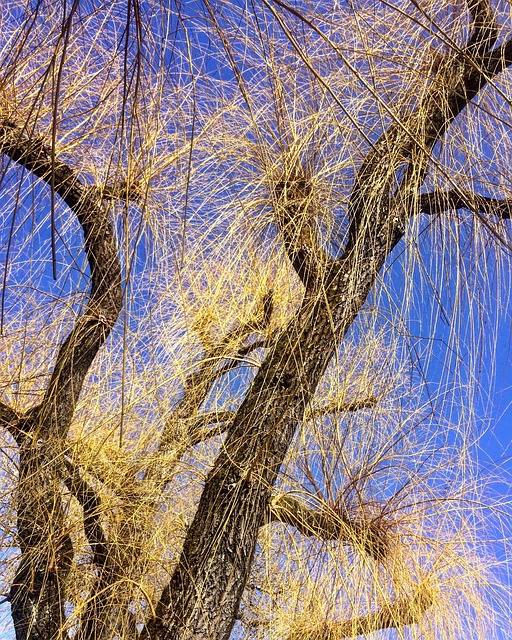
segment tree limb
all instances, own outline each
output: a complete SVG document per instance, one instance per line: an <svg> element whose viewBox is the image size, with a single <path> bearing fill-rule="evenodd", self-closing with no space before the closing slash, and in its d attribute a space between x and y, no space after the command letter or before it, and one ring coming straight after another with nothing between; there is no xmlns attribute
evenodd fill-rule
<svg viewBox="0 0 512 640"><path fill-rule="evenodd" d="M420 623L425 613L434 603L434 595L428 585L419 585L411 597L398 599L389 605L384 605L379 611L343 622L328 622L312 628L300 629L291 633L286 640L340 640L344 638L354 638L358 636L366 636L377 631L391 628L400 629L408 625Z"/></svg>
<svg viewBox="0 0 512 640"><path fill-rule="evenodd" d="M315 213L314 208L319 205L311 200L315 190L301 167L292 171L292 176L278 181L274 188L275 203L274 207L276 223L282 237L285 249L289 259L295 271L306 288L310 288L324 269L331 261L319 243L316 230L313 221Z"/></svg>
<svg viewBox="0 0 512 640"><path fill-rule="evenodd" d="M263 347L267 344L266 340L256 341L248 345L242 345L254 331L264 331L270 322L273 306L272 298L273 294L270 290L258 304L260 308L259 319L241 322L217 343L211 344L197 370L193 372L185 379L183 396L167 422L158 447L157 454L185 445L185 451L191 446L190 441L196 445L194 431L200 426L205 425L205 414L197 414L216 380L228 373L240 364L240 359L258 348ZM181 430L176 432L177 422L185 428L185 433ZM223 366L219 367L219 362L229 359ZM224 419L216 419L215 422L224 422ZM208 344L203 335L203 344ZM212 419L214 414L209 414Z"/></svg>
<svg viewBox="0 0 512 640"><path fill-rule="evenodd" d="M304 420L306 421L329 415L356 412L365 409L371 409L378 405L378 398L375 396L368 396L368 397L341 403L335 401L324 406L309 408L306 412Z"/></svg>
<svg viewBox="0 0 512 640"><path fill-rule="evenodd" d="M0 400L0 427L6 429L18 444L21 436L19 425L20 416L8 405Z"/></svg>
<svg viewBox="0 0 512 640"><path fill-rule="evenodd" d="M90 545L93 557L93 562L100 568L104 567L108 556L107 541L100 522L101 506L101 502L96 491L92 487L81 475L77 467L68 459L66 459L65 465L68 472L64 479L67 488L76 498L83 510L84 517L83 520L85 534Z"/></svg>
<svg viewBox="0 0 512 640"><path fill-rule="evenodd" d="M23 166L51 186L75 214L83 230L85 250L91 273L91 290L87 306L59 350L50 382L33 422L34 426L44 426L47 435L65 436L73 415L84 379L99 349L108 336L120 312L122 305L121 272L108 212L97 197L91 195L90 190L82 184L74 172L68 165L53 157L50 149L41 140L27 134L26 129L21 128L11 121L4 120L0 122L0 152Z"/></svg>
<svg viewBox="0 0 512 640"><path fill-rule="evenodd" d="M437 191L421 194L420 199L420 213L431 215L439 215L451 210L466 209L476 214L489 215L505 220L512 219L512 199L503 199L485 196L460 189L454 189L446 191Z"/></svg>
<svg viewBox="0 0 512 640"><path fill-rule="evenodd" d="M468 7L472 19L471 26L473 33L465 48L472 54L484 54L492 48L497 40L498 32L498 27L493 10L488 0L467 0Z"/></svg>
<svg viewBox="0 0 512 640"><path fill-rule="evenodd" d="M304 535L326 541L337 541L347 543L361 549L369 556L380 562L387 556L389 544L386 523L381 519L367 522L360 520L356 521L331 509L315 510L289 495L282 495L273 499L269 506L269 514L270 522L279 522L292 526Z"/></svg>
<svg viewBox="0 0 512 640"><path fill-rule="evenodd" d="M357 174L349 205L349 215L351 222L347 246L349 250L362 241L358 238L359 230L365 231L375 226L390 226L387 234L392 245L402 236L407 221L414 209L413 203L417 198L431 162L431 152L435 144L444 134L448 126L492 79L512 63L512 40L490 51L497 38L496 23L492 9L487 0L469 0L468 7L470 11L473 34L465 46L446 58L440 66L425 95L416 109L401 120L396 120L388 130L383 133L363 162ZM397 184L398 169L405 167L404 174ZM374 185L381 183L377 193L373 193Z"/></svg>
<svg viewBox="0 0 512 640"><path fill-rule="evenodd" d="M97 637L103 637L99 629L109 632L108 624L105 620L106 614L111 605L111 593L109 588L121 577L112 556L109 544L100 521L101 509L101 502L97 493L81 474L78 468L70 460L66 458L66 466L68 473L64 480L67 487L82 507L84 515L83 519L84 531L91 548L93 561L97 568L96 575L96 580L89 595L88 601L80 620L80 629L75 637L86 639Z"/></svg>
<svg viewBox="0 0 512 640"><path fill-rule="evenodd" d="M17 536L22 555L10 592L12 614L17 637L35 640L47 635L57 637L64 623L64 584L73 556L71 539L65 527L62 500L59 483L63 473L63 443L68 431L85 377L97 353L117 319L122 306L121 271L108 212L88 188L83 185L70 167L56 158L44 142L9 120L3 119L0 123L0 152L44 181L57 193L76 216L83 232L85 250L91 274L91 289L87 305L58 352L50 381L41 403L29 412L23 422L24 433L31 436L20 439L17 520Z"/></svg>

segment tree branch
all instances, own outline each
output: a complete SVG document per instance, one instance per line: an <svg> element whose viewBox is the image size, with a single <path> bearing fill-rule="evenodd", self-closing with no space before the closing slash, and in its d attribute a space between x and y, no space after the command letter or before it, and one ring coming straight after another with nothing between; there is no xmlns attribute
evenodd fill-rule
<svg viewBox="0 0 512 640"><path fill-rule="evenodd" d="M444 59L431 83L429 89L415 111L395 123L381 135L359 169L350 199L349 212L351 223L347 248L352 249L358 242L358 231L389 226L388 241L392 247L402 235L409 215L415 209L409 205L417 198L431 162L431 152L435 144L444 134L448 126L492 79L512 63L512 40L492 51L488 51L496 41L497 29L493 11L487 0L469 0L468 7L470 11L473 33L466 46ZM397 186L397 171L405 165L403 176ZM380 184L378 191L374 194L376 184Z"/></svg>
<svg viewBox="0 0 512 640"><path fill-rule="evenodd" d="M494 45L497 39L498 33L498 27L493 10L488 0L467 0L468 8L472 17L471 26L473 33L466 46L467 51L473 54L484 54L490 50Z"/></svg>
<svg viewBox="0 0 512 640"><path fill-rule="evenodd" d="M420 213L431 215L439 215L451 210L466 209L476 214L489 215L502 219L512 219L512 199L503 199L485 196L469 191L465 191L461 189L454 189L446 191L437 191L421 194L420 199Z"/></svg>
<svg viewBox="0 0 512 640"><path fill-rule="evenodd" d="M2 120L0 124L0 152L17 162L51 186L75 214L83 230L85 249L91 273L91 291L87 306L58 352L52 376L39 410L33 422L34 426L44 427L47 435L65 436L73 415L84 379L97 352L108 336L120 312L122 305L121 272L108 212L97 197L91 195L90 190L83 185L69 166L52 156L51 149L40 140L29 136L25 130L8 120Z"/></svg>
<svg viewBox="0 0 512 640"><path fill-rule="evenodd" d="M29 412L23 421L23 432L31 437L16 438L20 446L17 516L17 536L22 555L10 591L12 615L17 636L33 640L47 635L57 637L64 623L64 584L73 556L72 542L65 526L59 482L62 476L63 454L62 444L67 434L86 375L99 349L106 339L117 318L122 306L121 272L108 212L97 197L83 185L70 167L56 158L45 143L8 119L0 121L0 152L46 182L62 199L76 216L83 232L85 250L91 274L91 289L87 305L58 352L50 381L41 403Z"/></svg>
<svg viewBox="0 0 512 640"><path fill-rule="evenodd" d="M366 636L377 631L391 628L400 629L406 626L420 623L426 611L434 604L434 597L431 589L426 585L419 585L411 597L398 599L393 603L384 606L378 611L367 615L343 622L327 622L314 628L302 629L292 632L286 640L336 640L344 638L354 638L358 636Z"/></svg>
<svg viewBox="0 0 512 640"><path fill-rule="evenodd" d="M375 396L368 396L368 397L341 403L336 401L321 407L313 408L309 408L306 412L304 420L306 421L329 415L356 412L365 409L371 409L378 405L378 398Z"/></svg>
<svg viewBox="0 0 512 640"><path fill-rule="evenodd" d="M80 620L80 629L76 637L87 639L95 637L102 637L100 629L110 630L106 619L106 613L111 605L111 593L109 588L119 579L119 573L113 560L108 541L105 535L100 521L101 509L101 502L97 493L81 474L76 465L67 458L65 462L68 473L64 480L68 489L77 499L83 510L83 519L84 531L91 548L93 561L97 568L97 577L92 589L86 606Z"/></svg>
<svg viewBox="0 0 512 640"><path fill-rule="evenodd" d="M19 426L20 416L8 405L0 400L0 427L6 429L18 444L22 435Z"/></svg>
<svg viewBox="0 0 512 640"><path fill-rule="evenodd" d="M331 261L320 245L313 221L315 213L314 209L317 204L313 200L314 189L303 168L292 170L292 176L278 181L273 190L275 202L274 209L277 226L281 234L286 252L294 269L307 290L317 280L324 267Z"/></svg>
<svg viewBox="0 0 512 640"><path fill-rule="evenodd" d="M76 498L83 510L84 517L83 520L85 534L90 545L93 557L93 562L100 568L104 567L108 556L107 545L107 540L104 534L100 521L101 503L96 491L91 486L81 475L76 466L67 458L65 464L68 474L64 477L64 481L68 489Z"/></svg>
<svg viewBox="0 0 512 640"><path fill-rule="evenodd" d="M338 513L333 510L314 510L289 495L282 495L273 499L269 506L269 512L270 522L279 522L293 526L302 534L309 537L313 536L321 540L328 541L335 540L353 545L363 550L369 556L380 562L387 556L389 543L387 532L390 525L379 519L367 522L351 520L348 516Z"/></svg>
<svg viewBox="0 0 512 640"><path fill-rule="evenodd" d="M216 380L228 373L240 364L240 359L256 349L263 347L267 344L266 340L256 341L248 345L242 345L254 331L264 331L270 322L273 308L272 296L273 291L266 293L258 304L259 310L255 314L257 319L240 323L217 343L210 346L197 370L193 372L185 379L183 396L178 405L168 420L159 445L157 453L162 453L185 444L185 451L192 446L190 442L197 444L194 432L197 428L209 423L205 423L205 415L213 418L214 414L197 414ZM183 425L187 431L176 433L176 423ZM208 339L203 335L202 340L204 346L208 345ZM219 367L219 362L229 359L223 366ZM225 422L225 419L215 419L214 422ZM230 413L227 421L233 417Z"/></svg>

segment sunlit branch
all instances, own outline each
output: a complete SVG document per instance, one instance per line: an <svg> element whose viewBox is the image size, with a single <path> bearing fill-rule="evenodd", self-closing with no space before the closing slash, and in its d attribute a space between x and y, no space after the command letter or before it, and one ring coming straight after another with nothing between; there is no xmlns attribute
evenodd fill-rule
<svg viewBox="0 0 512 640"><path fill-rule="evenodd" d="M124 202L140 202L145 198L140 184L136 181L131 182L121 181L117 184L113 185L107 185L95 188L99 198L103 200L110 200Z"/></svg>
<svg viewBox="0 0 512 640"><path fill-rule="evenodd" d="M225 432L228 427L229 422L231 422L236 414L236 411L222 411L218 412L212 412L205 414L199 414L189 419L182 420L184 427L179 432L186 434L177 442L173 453L176 460L186 453L189 449L206 440L221 434Z"/></svg>
<svg viewBox="0 0 512 640"><path fill-rule="evenodd" d="M296 175L279 181L274 187L275 205L275 219L282 238L287 255L295 271L306 288L316 281L326 265L331 261L321 246L313 222L315 203L311 201L314 190L307 176L298 174L296 170Z"/></svg>
<svg viewBox="0 0 512 640"><path fill-rule="evenodd" d="M333 402L324 406L312 408L308 409L305 416L305 421L329 415L333 415L356 412L361 410L374 408L378 403L378 398L375 396L369 396L364 398L347 402Z"/></svg>
<svg viewBox="0 0 512 640"><path fill-rule="evenodd" d="M292 526L304 535L326 541L334 540L352 545L363 550L369 556L378 561L384 560L388 551L388 540L385 523L379 520L366 522L361 520L354 520L343 514L338 513L332 510L315 510L289 495L281 495L272 500L269 507L269 516L270 522L279 522Z"/></svg>
<svg viewBox="0 0 512 640"><path fill-rule="evenodd" d="M437 191L421 194L420 199L420 213L431 215L439 215L450 210L456 210L465 209L473 213L507 220L512 218L512 199L503 199L485 196L460 189L455 190L441 191Z"/></svg>
<svg viewBox="0 0 512 640"><path fill-rule="evenodd" d="M158 453L181 447L182 442L189 449L191 441L196 445L194 433L198 426L205 426L204 415L196 413L206 399L214 384L218 379L240 365L240 359L255 350L266 345L266 340L258 340L246 345L242 344L255 332L263 332L269 324L273 309L272 292L268 292L261 300L255 314L255 320L240 323L218 342L210 345L207 336L202 335L203 346L209 346L198 369L187 376L184 385L184 395L168 420L158 448ZM176 423L186 428L184 433L182 428L176 432ZM223 360L228 360L224 365L218 366ZM226 421L217 419L216 423Z"/></svg>
<svg viewBox="0 0 512 640"><path fill-rule="evenodd" d="M234 417L237 412L231 411L221 411L217 412L213 411L205 414L199 414L189 420L191 424L187 426L187 430L190 435L189 446L193 446L213 436L223 432L227 428L226 423L230 422Z"/></svg>
<svg viewBox="0 0 512 640"><path fill-rule="evenodd" d="M356 242L358 231L364 219L372 215L380 225L379 216L389 217L388 212L403 211L405 215L393 215L393 222L395 239L403 234L404 226L413 209L412 205L423 183L432 160L431 151L436 142L443 136L448 126L492 79L512 63L512 42L505 43L496 50L489 52L496 39L496 26L492 10L486 0L471 0L469 7L472 17L473 35L465 47L444 59L431 83L429 90L415 111L408 115L401 122L396 122L379 138L358 171L350 201L351 226L349 232L348 248L352 247ZM396 183L396 172L400 165L405 166L405 171L398 185ZM371 191L379 175L381 186L376 197ZM391 208L387 198L392 190L394 194Z"/></svg>
<svg viewBox="0 0 512 640"><path fill-rule="evenodd" d="M388 605L384 605L379 611L343 622L326 622L316 627L294 631L288 636L287 640L330 640L362 636L386 629L401 629L406 626L420 623L428 610L434 603L434 597L431 589L426 585L420 585L412 596L408 598L401 598Z"/></svg>

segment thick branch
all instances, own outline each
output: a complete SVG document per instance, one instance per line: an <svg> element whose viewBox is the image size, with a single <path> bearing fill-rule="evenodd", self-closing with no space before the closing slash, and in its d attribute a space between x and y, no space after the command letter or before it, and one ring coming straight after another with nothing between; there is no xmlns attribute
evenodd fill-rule
<svg viewBox="0 0 512 640"><path fill-rule="evenodd" d="M97 577L88 599L87 605L81 617L80 630L75 637L85 639L106 637L110 629L107 613L111 600L111 593L109 589L121 576L116 569L116 564L113 560L108 541L104 533L100 518L101 514L101 502L97 493L81 474L77 467L67 459L66 464L68 472L65 482L67 487L77 499L83 510L84 531L91 548L93 561L97 568Z"/></svg>
<svg viewBox="0 0 512 640"><path fill-rule="evenodd" d="M6 404L0 400L0 427L8 429L10 425L18 420L18 414Z"/></svg>
<svg viewBox="0 0 512 640"><path fill-rule="evenodd" d="M50 149L40 140L27 134L26 130L20 128L10 121L3 120L0 124L0 152L17 162L50 185L75 214L83 230L85 249L91 273L91 291L87 306L58 353L51 380L39 409L39 414L32 424L43 429L46 435L65 436L73 415L84 379L95 356L116 321L122 306L121 271L108 213L99 200L83 185L70 167L52 156Z"/></svg>
<svg viewBox="0 0 512 640"><path fill-rule="evenodd" d="M20 416L9 406L5 402L0 401L0 427L5 429L9 432L16 442L18 442L20 435L19 422Z"/></svg>
<svg viewBox="0 0 512 640"><path fill-rule="evenodd" d="M468 0L468 8L472 18L471 25L473 33L466 47L469 52L479 54L484 54L490 50L494 45L497 39L498 33L498 27L493 10L488 0Z"/></svg>
<svg viewBox="0 0 512 640"><path fill-rule="evenodd" d="M439 215L447 211L465 209L473 213L488 216L493 216L502 219L512 219L512 199L503 199L490 197L481 195L460 189L445 191L437 191L421 194L420 199L420 213L432 215Z"/></svg>
<svg viewBox="0 0 512 640"><path fill-rule="evenodd" d="M318 279L321 273L330 260L320 245L313 221L315 214L315 206L319 206L313 199L314 189L307 176L303 174L303 169L293 170L291 177L279 181L274 187L275 207L275 219L282 238L286 252L295 271L306 288L312 286Z"/></svg>
<svg viewBox="0 0 512 640"><path fill-rule="evenodd" d="M279 522L292 526L304 535L326 541L335 540L353 545L363 550L369 556L378 561L383 561L388 551L388 540L385 523L380 520L368 522L351 520L348 516L336 512L332 510L313 510L288 494L276 498L271 502L269 510L270 522Z"/></svg>
<svg viewBox="0 0 512 640"><path fill-rule="evenodd" d="M258 530L267 512L271 492L296 430L338 345L354 322L389 254L402 237L407 220L418 209L405 206L413 196L416 202L430 162L432 149L452 121L505 64L492 54L478 55L463 50L447 58L416 111L384 133L364 161L356 178L349 205L351 220L348 243L342 258L329 263L325 278L320 283L309 270L313 263L306 254L297 262L297 250L309 247L307 208L301 211L285 210L282 224L305 218L303 226L297 223L288 230L298 242L288 248L292 263L308 286L300 309L269 350L267 356L229 428L222 450L208 475L194 519L188 530L179 562L157 608L157 618L148 624L148 633L158 639L208 640L229 638L256 548ZM430 599L412 598L340 627L346 635L411 624L430 606ZM397 180L405 166L405 176L397 189ZM308 521L300 519L304 528Z"/></svg>
<svg viewBox="0 0 512 640"><path fill-rule="evenodd" d="M354 638L358 636L366 636L377 631L391 628L400 629L408 625L420 623L427 610L434 604L433 591L426 586L419 586L411 597L398 599L393 603L382 607L379 611L357 618L343 622L327 622L318 627L298 630L289 635L287 640L336 640L344 638Z"/></svg>
<svg viewBox="0 0 512 640"><path fill-rule="evenodd" d="M486 0L470 0L469 7L472 18L473 34L466 46L444 59L431 83L428 91L414 112L394 124L381 135L359 169L350 199L349 214L351 221L347 250L362 242L358 232L389 226L387 233L388 242L395 243L402 234L409 217L414 211L414 206L431 162L431 152L435 144L445 133L449 125L492 79L512 63L512 42L507 42L493 51L489 51L496 38L496 25L491 7ZM403 176L397 186L398 169L405 167Z"/></svg>
<svg viewBox="0 0 512 640"><path fill-rule="evenodd" d="M75 496L83 510L84 517L83 520L85 534L90 544L93 556L93 562L100 568L104 567L108 556L107 543L100 520L101 508L101 503L96 491L92 487L82 476L74 464L70 461L66 461L66 467L68 472L64 480L69 491Z"/></svg>
<svg viewBox="0 0 512 640"><path fill-rule="evenodd" d="M20 446L17 516L18 540L22 555L10 592L12 614L17 638L36 640L43 637L57 637L64 623L64 583L73 554L72 543L65 527L59 481L62 476L63 455L62 444L69 428L85 377L99 349L106 339L122 307L121 272L108 213L96 196L81 183L71 168L53 156L49 147L11 121L1 120L0 125L0 151L49 185L63 200L77 217L84 235L84 246L91 274L91 289L88 304L59 350L50 381L41 404L29 412L23 421L23 433L31 436L17 439Z"/></svg>

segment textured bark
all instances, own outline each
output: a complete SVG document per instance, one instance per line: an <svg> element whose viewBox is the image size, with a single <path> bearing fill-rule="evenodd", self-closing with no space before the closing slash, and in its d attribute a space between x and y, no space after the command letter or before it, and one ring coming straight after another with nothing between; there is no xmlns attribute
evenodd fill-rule
<svg viewBox="0 0 512 640"><path fill-rule="evenodd" d="M271 349L229 429L223 448L207 478L194 520L188 531L178 565L158 604L155 619L148 624L147 634L155 640L228 640L237 615L240 601L250 569L260 526L263 522L272 489L301 417L335 351L361 309L387 257L403 236L410 217L418 211L419 193L427 173L433 148L448 126L493 76L511 62L510 44L504 45L496 52L489 52L495 41L496 31L490 5L484 0L470 3L472 33L465 48L446 58L417 110L403 120L392 125L375 144L358 171L349 203L350 229L344 255L337 260L313 259L315 244L309 229L298 217L304 217L296 202L307 195L307 182L301 176L279 186L276 194L278 223L289 258L306 289L302 307ZM368 624L378 629L381 622L372 619ZM286 191L291 191L290 207L286 201ZM281 6L300 16L295 10L280 2ZM405 615L401 621L407 625L411 621Z"/></svg>
<svg viewBox="0 0 512 640"><path fill-rule="evenodd" d="M60 483L66 472L64 461L65 440L85 377L98 351L108 336L119 314L122 305L121 272L108 213L95 192L84 187L70 167L53 157L49 148L39 139L8 120L0 123L0 152L17 162L50 185L76 215L83 231L85 249L91 273L91 289L87 306L58 352L50 381L41 403L20 420L13 430L19 446L19 478L17 494L17 536L22 556L10 592L10 601L17 640L51 640L60 636L64 626L64 585L73 554L71 541L64 527Z"/></svg>
<svg viewBox="0 0 512 640"><path fill-rule="evenodd" d="M298 312L279 336L246 342L269 322L272 311L271 293L264 297L261 326L249 321L234 328L217 344L203 334L204 358L185 382L184 393L141 480L164 490L171 471L161 460L178 459L193 445L224 430L227 434L218 457L208 475L193 522L188 529L179 561L157 604L155 616L142 632L153 640L228 640L237 615L240 601L250 571L260 527L266 522L272 490L300 422L315 413L310 404L324 372L366 301L384 263L405 232L409 219L418 213L437 214L451 208L466 208L483 216L511 217L511 201L469 194L459 189L429 194L421 193L434 148L452 121L495 76L512 63L512 41L496 46L497 28L490 4L485 0L468 0L470 18L467 43L440 61L437 72L416 111L390 125L369 151L356 175L348 206L350 226L344 250L337 256L329 255L316 234L314 186L303 166L284 167L283 176L269 188L278 232L291 264L303 285L304 295ZM66 203L81 225L91 276L91 290L86 307L59 350L42 402L23 417L0 402L0 425L11 433L19 447L19 479L16 528L22 557L9 594L17 640L57 640L65 626L65 583L74 551L64 524L61 483L65 483L82 505L84 529L98 576L75 637L104 639L119 635L136 636L122 607L128 608L133 591L122 591L123 566L116 565L115 549L101 527L99 498L80 471L65 461L65 442L86 374L118 317L122 304L121 273L105 198L141 198L126 185L102 188L84 186L70 167L59 160L39 137L6 118L0 121L0 152L42 180ZM238 411L205 416L199 412L217 379L235 369L239 359L259 347L268 352ZM414 596L352 621L334 624L309 637L349 636L416 623L431 604L431 597ZM369 534L359 523L333 520L288 501L288 513L282 511L280 520L296 527L303 535L347 541ZM369 555L380 561L387 550L369 537L361 543ZM296 9L278 0L273 3L315 29ZM375 404L373 399L353 404L351 410ZM213 425L226 420L222 429ZM216 18L207 3L213 23Z"/></svg>
<svg viewBox="0 0 512 640"><path fill-rule="evenodd" d="M149 634L155 638L194 638L208 640L228 638L234 623L252 559L260 527L263 522L271 491L300 419L341 339L352 324L372 285L377 270L366 269L367 263L352 253L341 265L329 288L330 302L322 296L306 296L300 311L280 337L261 368L228 433L223 449L207 479L194 521L189 529L179 564L157 610L158 619L149 625ZM371 261L380 268L391 245L384 243L379 257L372 254ZM351 291L355 282L360 284Z"/></svg>

